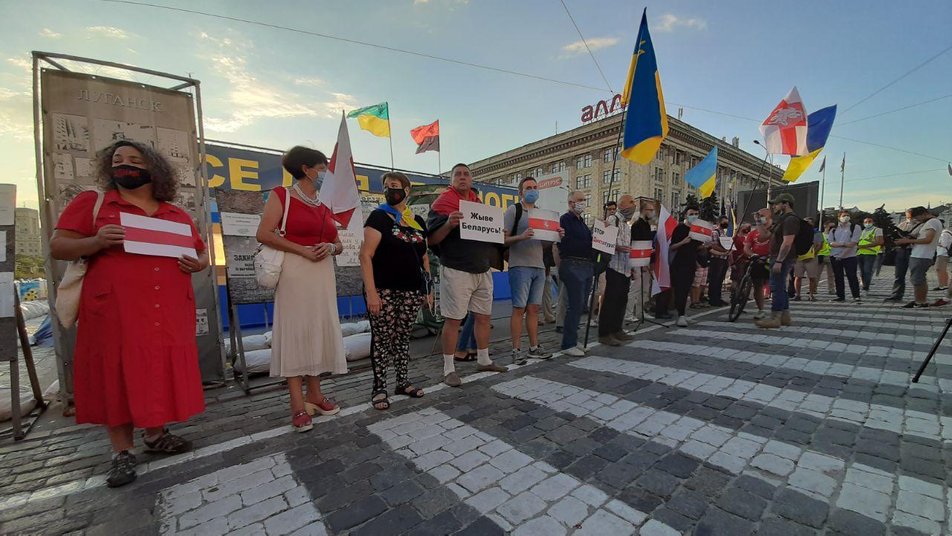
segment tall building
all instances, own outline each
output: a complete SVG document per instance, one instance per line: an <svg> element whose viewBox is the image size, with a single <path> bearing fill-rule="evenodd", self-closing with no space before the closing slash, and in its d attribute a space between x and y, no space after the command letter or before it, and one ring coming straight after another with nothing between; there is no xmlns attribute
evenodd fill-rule
<svg viewBox="0 0 952 536"><path fill-rule="evenodd" d="M15 246L17 255L23 255L39 257L43 255L42 250L42 245L38 210L20 207L15 209Z"/></svg>
<svg viewBox="0 0 952 536"><path fill-rule="evenodd" d="M669 115L669 133L652 163L642 166L620 157L619 133L624 114L616 114L473 163L471 167L476 181L514 187L524 177L560 172L568 173L569 189L584 191L592 211L600 214L602 205L609 200L616 200L622 192L656 199L676 211L689 194L697 191L684 181L685 172L705 157L716 143L719 152L716 193L719 199L734 199L735 192L754 189L757 176L761 176L759 188L765 188L768 173L776 186L781 185L782 170L739 148L739 141L736 137L730 142L720 140ZM616 165L612 182L612 163Z"/></svg>

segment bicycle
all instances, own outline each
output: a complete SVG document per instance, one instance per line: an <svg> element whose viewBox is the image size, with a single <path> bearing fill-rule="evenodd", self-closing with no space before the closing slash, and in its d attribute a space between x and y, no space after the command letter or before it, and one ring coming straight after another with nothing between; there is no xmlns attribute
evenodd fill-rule
<svg viewBox="0 0 952 536"><path fill-rule="evenodd" d="M731 290L730 307L728 316L729 322L734 322L739 318L750 299L750 295L754 285L752 273L756 267L762 270L766 269L765 259L757 255L753 255L749 261L742 277L738 285L732 285Z"/></svg>

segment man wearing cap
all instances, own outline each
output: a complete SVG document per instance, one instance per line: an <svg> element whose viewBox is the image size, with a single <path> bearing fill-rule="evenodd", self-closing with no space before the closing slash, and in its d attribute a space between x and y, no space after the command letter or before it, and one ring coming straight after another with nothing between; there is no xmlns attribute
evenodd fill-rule
<svg viewBox="0 0 952 536"><path fill-rule="evenodd" d="M778 328L782 325L787 326L791 324L791 319L789 311L789 299L787 291L787 279L796 258L796 252L794 248L794 242L800 227L800 218L793 212L794 198L790 193L782 193L769 201L773 214L773 222L770 255L770 284L772 296L771 317L756 321L756 325L763 328Z"/></svg>

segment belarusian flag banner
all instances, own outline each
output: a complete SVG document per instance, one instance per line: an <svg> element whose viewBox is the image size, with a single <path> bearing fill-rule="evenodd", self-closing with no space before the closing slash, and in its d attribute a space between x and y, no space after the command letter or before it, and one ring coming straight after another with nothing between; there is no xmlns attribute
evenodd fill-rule
<svg viewBox="0 0 952 536"><path fill-rule="evenodd" d="M184 256L197 257L191 225L122 212L120 216L120 224L125 230L125 236L123 244L126 253L177 258Z"/></svg>
<svg viewBox="0 0 952 536"><path fill-rule="evenodd" d="M560 226L558 213L554 211L545 209L533 208L528 213L528 227L534 231L533 235L533 239L551 242L560 242L560 237L559 232Z"/></svg>

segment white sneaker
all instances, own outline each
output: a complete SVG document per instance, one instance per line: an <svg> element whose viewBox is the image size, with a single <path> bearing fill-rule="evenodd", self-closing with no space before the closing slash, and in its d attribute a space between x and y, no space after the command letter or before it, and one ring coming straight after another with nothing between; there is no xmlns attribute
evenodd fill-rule
<svg viewBox="0 0 952 536"><path fill-rule="evenodd" d="M573 357L582 357L586 356L585 351L578 347L573 347L566 349L562 350L562 354Z"/></svg>
<svg viewBox="0 0 952 536"><path fill-rule="evenodd" d="M766 317L766 313L762 310L758 310L753 316L753 320L758 320L762 319Z"/></svg>
<svg viewBox="0 0 952 536"><path fill-rule="evenodd" d="M686 316L679 316L676 323L678 327L687 327L689 326L688 321Z"/></svg>

